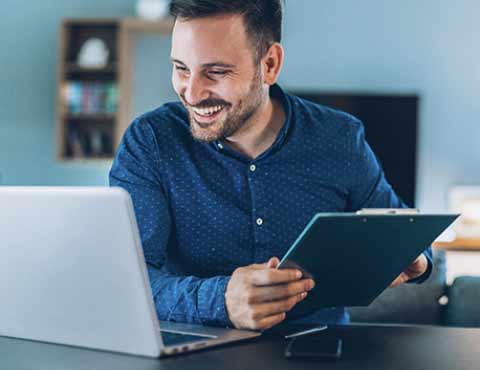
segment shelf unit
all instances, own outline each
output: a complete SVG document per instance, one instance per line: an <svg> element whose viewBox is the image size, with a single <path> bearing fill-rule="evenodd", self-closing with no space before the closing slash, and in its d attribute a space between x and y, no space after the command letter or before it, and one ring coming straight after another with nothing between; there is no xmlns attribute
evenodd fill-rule
<svg viewBox="0 0 480 370"><path fill-rule="evenodd" d="M454 240L449 242L437 242L433 243L433 247L438 249L462 251L480 251L480 239L474 239L458 238Z"/></svg>
<svg viewBox="0 0 480 370"><path fill-rule="evenodd" d="M57 112L57 156L60 161L112 159L125 130L133 119L131 106L133 82L134 49L136 38L143 33L155 33L169 36L173 27L173 20L147 21L135 18L124 18L122 19L65 19L60 26L59 41ZM84 43L91 38L102 39L109 51L108 61L103 68L83 68L77 64L78 55Z"/></svg>

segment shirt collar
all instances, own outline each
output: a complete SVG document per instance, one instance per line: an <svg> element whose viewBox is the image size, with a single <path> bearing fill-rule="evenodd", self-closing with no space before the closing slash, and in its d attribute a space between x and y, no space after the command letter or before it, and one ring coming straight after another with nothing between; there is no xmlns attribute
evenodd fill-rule
<svg viewBox="0 0 480 370"><path fill-rule="evenodd" d="M284 142L286 137L290 130L292 113L289 98L288 100L287 95L284 91L278 84L274 84L270 90L270 96L280 101L283 107L285 115L285 120L283 125L277 136L277 137L271 148L279 148Z"/></svg>

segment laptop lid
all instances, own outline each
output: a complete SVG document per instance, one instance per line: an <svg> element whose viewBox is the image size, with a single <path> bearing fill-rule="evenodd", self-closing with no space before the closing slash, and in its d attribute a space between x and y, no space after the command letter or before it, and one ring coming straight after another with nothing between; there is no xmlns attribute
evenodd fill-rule
<svg viewBox="0 0 480 370"><path fill-rule="evenodd" d="M153 302L131 200L127 192L118 188L0 187L0 335L16 337L155 357L159 355L163 345Z"/></svg>

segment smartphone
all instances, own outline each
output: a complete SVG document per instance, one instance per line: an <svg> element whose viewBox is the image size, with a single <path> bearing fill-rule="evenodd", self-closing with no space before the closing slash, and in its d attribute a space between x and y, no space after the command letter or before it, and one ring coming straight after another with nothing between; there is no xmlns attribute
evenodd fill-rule
<svg viewBox="0 0 480 370"><path fill-rule="evenodd" d="M293 338L288 344L285 351L285 357L290 358L305 358L338 359L341 357L342 349L342 340L334 335L326 334L320 335L307 335Z"/></svg>

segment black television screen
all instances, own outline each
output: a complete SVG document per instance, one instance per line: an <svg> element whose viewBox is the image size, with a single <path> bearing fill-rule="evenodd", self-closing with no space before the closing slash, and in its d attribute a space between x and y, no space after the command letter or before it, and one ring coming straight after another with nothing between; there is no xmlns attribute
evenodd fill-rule
<svg viewBox="0 0 480 370"><path fill-rule="evenodd" d="M388 95L331 93L313 92L292 92L293 94L305 99L349 113L360 119L364 123L366 139L381 162L388 181L400 197L411 207L415 206L416 163L417 151L417 125L419 97L415 95Z"/></svg>

